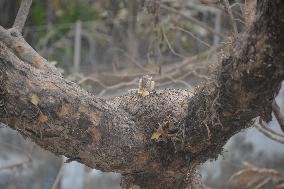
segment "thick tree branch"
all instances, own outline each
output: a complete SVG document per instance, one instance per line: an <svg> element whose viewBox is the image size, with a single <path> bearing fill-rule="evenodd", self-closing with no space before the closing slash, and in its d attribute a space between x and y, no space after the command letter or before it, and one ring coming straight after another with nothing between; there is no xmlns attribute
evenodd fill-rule
<svg viewBox="0 0 284 189"><path fill-rule="evenodd" d="M16 17L15 21L13 25L13 28L15 28L21 33L26 21L27 17L28 16L30 7L32 3L32 0L22 0L21 3L19 10Z"/></svg>
<svg viewBox="0 0 284 189"><path fill-rule="evenodd" d="M56 154L60 154L83 163L91 167L107 171L121 172L124 176L123 186L128 188L135 184L145 188L184 188L189 187L187 176L194 174L194 168L199 164L211 158L216 158L229 138L243 129L249 127L252 119L260 116L266 121L271 120L271 103L277 93L284 76L284 18L284 2L280 0L263 0L258 2L256 20L245 33L238 37L234 43L225 48L220 60L210 81L198 89L193 96L189 91L168 89L154 92L144 98L137 94L129 94L106 100L97 98L81 89L75 84L63 78L39 55L27 44L21 36L0 27L0 101L0 121L15 129L24 136L28 137L44 148ZM151 139L152 133L162 128L164 134L159 141ZM34 96L40 100L36 104L33 100ZM41 118L46 115L48 120Z"/></svg>

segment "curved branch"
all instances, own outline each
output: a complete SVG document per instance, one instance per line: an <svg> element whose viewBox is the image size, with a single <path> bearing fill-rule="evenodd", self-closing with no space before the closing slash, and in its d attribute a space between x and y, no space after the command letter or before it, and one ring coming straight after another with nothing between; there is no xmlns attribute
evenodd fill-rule
<svg viewBox="0 0 284 189"><path fill-rule="evenodd" d="M284 144L284 136L277 133L265 127L263 124L259 123L260 124L256 124L255 127L263 134L267 137L273 140L282 144Z"/></svg>
<svg viewBox="0 0 284 189"><path fill-rule="evenodd" d="M187 176L188 171L192 172L197 165L211 158L215 158L220 154L225 143L231 136L245 128L252 126L251 120L259 115L266 121L271 120L271 106L267 107L278 93L281 82L284 78L284 44L284 2L280 0L261 0L258 4L256 21L235 41L227 46L224 50L219 63L209 82L197 89L194 95L187 91L170 89L155 91L145 97L135 94L126 94L122 96L106 100L97 98L81 89L76 84L65 79L43 58L34 51L24 40L20 35L16 35L9 30L0 28L0 96L1 103L0 110L0 121L15 129L24 136L30 138L42 147L56 154L64 155L69 158L74 159L91 167L106 171L114 171L123 173L125 186L138 185L144 188L184 188L188 187ZM151 139L154 132L163 132L160 139Z"/></svg>

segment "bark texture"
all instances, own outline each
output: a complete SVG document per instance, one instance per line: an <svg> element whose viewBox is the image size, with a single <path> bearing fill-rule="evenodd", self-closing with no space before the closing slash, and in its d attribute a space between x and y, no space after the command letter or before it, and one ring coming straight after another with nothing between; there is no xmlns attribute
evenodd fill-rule
<svg viewBox="0 0 284 189"><path fill-rule="evenodd" d="M271 120L271 104L279 89L280 84L284 77L284 0L260 0L257 5L256 18L246 32L234 38L232 43L228 43L220 55L220 60L213 73L210 82L206 83L197 89L194 94L184 90L167 89L160 91L156 91L145 97L135 94L126 94L122 96L106 100L97 98L83 90L74 83L65 79L44 59L32 49L15 29L6 30L0 27L0 121L15 129L24 136L30 138L41 147L54 153L62 155L97 169L122 173L124 177L121 185L125 188L134 188L138 186L142 188L205 188L200 182L195 169L197 165L209 159L217 158L227 140L236 133L250 126L253 119L260 116L267 121ZM162 133L160 140L151 140L152 135L156 131ZM33 103L36 96L38 103Z"/></svg>

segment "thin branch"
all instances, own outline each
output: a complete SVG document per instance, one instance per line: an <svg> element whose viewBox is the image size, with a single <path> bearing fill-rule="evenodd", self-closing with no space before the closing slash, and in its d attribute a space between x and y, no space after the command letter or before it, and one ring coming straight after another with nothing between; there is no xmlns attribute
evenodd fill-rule
<svg viewBox="0 0 284 189"><path fill-rule="evenodd" d="M127 86L132 86L138 83L136 78L128 82L119 82L119 83L114 85L110 85L108 86L103 83L98 79L93 77L83 77L76 83L81 84L87 81L91 81L97 83L103 88L108 90L112 89L116 89Z"/></svg>
<svg viewBox="0 0 284 189"><path fill-rule="evenodd" d="M237 25L233 14L228 0L223 0L223 3L226 11L229 15L229 17L233 31L234 35L237 35L238 33Z"/></svg>
<svg viewBox="0 0 284 189"><path fill-rule="evenodd" d="M14 24L13 23L13 28L15 28L21 33L26 21L29 11L30 7L32 3L32 0L22 0L21 3L20 7L17 14Z"/></svg>
<svg viewBox="0 0 284 189"><path fill-rule="evenodd" d="M171 52L175 55L182 58L187 58L185 56L181 55L181 54L176 52L173 48L170 42L169 41L167 36L166 33L165 34L163 27L161 30L164 38Z"/></svg>
<svg viewBox="0 0 284 189"><path fill-rule="evenodd" d="M189 35L200 42L207 47L211 49L212 47L212 46L201 39L193 34L193 33L178 26L176 26L171 28L179 30Z"/></svg>
<svg viewBox="0 0 284 189"><path fill-rule="evenodd" d="M187 15L175 9L164 4L161 4L161 8L162 8L175 14L179 15L184 18L200 26L205 29L211 33L215 35L217 35L223 38L224 38L224 35L210 27L206 24L200 21L193 17Z"/></svg>
<svg viewBox="0 0 284 189"><path fill-rule="evenodd" d="M284 131L284 116L281 112L280 109L275 100L274 100L272 104L272 110L279 124L282 131L283 133Z"/></svg>
<svg viewBox="0 0 284 189"><path fill-rule="evenodd" d="M219 0L198 0L203 4L210 5L219 3Z"/></svg>
<svg viewBox="0 0 284 189"><path fill-rule="evenodd" d="M155 73L149 70L148 70L142 65L138 62L137 61L136 59L124 50L122 49L117 48L116 50L122 52L124 56L130 60L130 62L137 66L137 67L143 71L148 73L151 74L155 74Z"/></svg>
<svg viewBox="0 0 284 189"><path fill-rule="evenodd" d="M255 127L256 129L269 138L273 140L282 144L284 144L284 136L277 133L266 127L265 126L261 121L260 123L256 124Z"/></svg>

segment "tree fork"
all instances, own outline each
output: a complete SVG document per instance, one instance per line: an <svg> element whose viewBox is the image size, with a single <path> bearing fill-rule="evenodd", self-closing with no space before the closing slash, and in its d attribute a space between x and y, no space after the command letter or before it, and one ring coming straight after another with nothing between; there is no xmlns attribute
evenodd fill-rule
<svg viewBox="0 0 284 189"><path fill-rule="evenodd" d="M280 0L262 0L257 3L256 19L244 33L237 36L232 44L228 44L221 56L210 81L197 89L193 96L189 91L169 89L153 92L149 96L143 97L136 94L129 94L105 100L97 98L83 90L74 83L65 79L43 58L34 51L25 41L18 31L14 28L7 30L0 26L0 121L32 140L43 148L52 152L78 161L90 167L106 171L112 171L122 173L124 177L122 184L124 188L130 188L136 185L142 188L203 188L195 169L197 165L218 156L227 140L236 133L252 125L253 119L259 116L266 121L271 121L271 105L284 77L284 2ZM175 132L170 135L163 135L160 141L152 140L151 135L161 127Z"/></svg>

